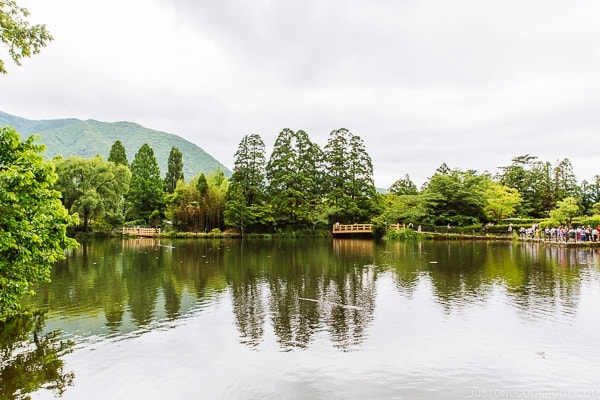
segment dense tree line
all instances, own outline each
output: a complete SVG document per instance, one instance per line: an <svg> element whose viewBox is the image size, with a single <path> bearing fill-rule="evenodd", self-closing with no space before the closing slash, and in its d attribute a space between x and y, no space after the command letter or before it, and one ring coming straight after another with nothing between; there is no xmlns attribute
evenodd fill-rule
<svg viewBox="0 0 600 400"><path fill-rule="evenodd" d="M488 173L480 174L472 170L465 171L449 168L446 164L442 164L419 191L407 175L392 184L385 198L384 213L378 218L381 223L391 221L420 223L434 225L450 224L455 226L476 225L490 222L495 223L505 218L514 217L534 219L549 219L548 223L567 224L575 217L596 215L600 208L600 176L596 175L591 183L584 180L579 186L569 159L558 160L553 166L550 162L539 161L537 157L526 154L512 158L512 164L500 168L500 172L494 176Z"/></svg>
<svg viewBox="0 0 600 400"><path fill-rule="evenodd" d="M235 155L235 162L226 201L225 218L226 224L243 232L250 231L302 230L329 226L333 221L358 222L371 219L377 212L378 198L374 184L372 162L361 139L346 129L332 130L324 150L312 141L306 132L284 129L279 133L270 156L267 162L264 143L258 134L248 135L242 139Z"/></svg>
<svg viewBox="0 0 600 400"><path fill-rule="evenodd" d="M96 228L103 229L125 223L139 225L164 226L167 220L176 231L199 232L232 229L242 233L259 232L264 233L326 229L335 222L346 223L374 222L381 227L397 223L409 223L433 226L477 226L511 217L530 218L551 218L562 225L578 216L597 214L600 209L600 175L591 182L584 181L578 186L570 161L566 159L554 163L543 162L528 154L515 157L495 175L469 170L454 169L443 163L419 189L406 173L389 187L386 194L377 193L373 180L373 164L362 139L345 128L332 131L324 148L314 143L305 131L285 129L280 132L268 157L265 144L259 134L250 134L243 137L235 153L233 173L228 180L222 171L199 174L186 181L183 175L183 160L181 151L174 147L170 152L167 171L163 180L152 149L146 144L139 149L132 162L128 164L125 150L119 140L112 146L107 162L98 156L88 160L76 157L54 159L59 177L55 187L61 192L64 206L71 212L79 215L83 230L87 230L92 219Z"/></svg>

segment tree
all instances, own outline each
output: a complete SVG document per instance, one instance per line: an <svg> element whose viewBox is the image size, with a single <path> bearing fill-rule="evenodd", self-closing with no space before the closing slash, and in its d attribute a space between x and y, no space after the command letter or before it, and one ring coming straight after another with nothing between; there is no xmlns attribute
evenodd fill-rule
<svg viewBox="0 0 600 400"><path fill-rule="evenodd" d="M483 175L478 175L474 170L462 171L458 169L453 169L446 173L437 173L432 176L427 184L423 194L428 194L428 198L432 206L428 213L429 222L438 225L444 225L448 224L461 226L473 224L480 222L485 218L484 212L485 198L484 194L489 178Z"/></svg>
<svg viewBox="0 0 600 400"><path fill-rule="evenodd" d="M487 188L484 193L486 203L484 209L487 218L492 221L499 221L500 219L512 216L521 202L521 197L516 189L508 187L498 183L490 181Z"/></svg>
<svg viewBox="0 0 600 400"><path fill-rule="evenodd" d="M406 174L404 178L400 178L393 183L388 190L390 193L398 195L414 195L418 193L417 186L413 183L408 174Z"/></svg>
<svg viewBox="0 0 600 400"><path fill-rule="evenodd" d="M160 218L164 211L164 198L163 181L160 176L160 172L156 158L152 149L148 144L143 144L136 154L131 165L131 172L132 176L128 192L126 196L126 200L128 208L126 214L127 220L143 220L147 223L157 225Z"/></svg>
<svg viewBox="0 0 600 400"><path fill-rule="evenodd" d="M554 186L554 197L555 201L560 201L567 197L575 197L578 187L577 182L570 159L566 158L556 163L554 170L553 182Z"/></svg>
<svg viewBox="0 0 600 400"><path fill-rule="evenodd" d="M222 171L218 170L210 173L207 178L203 173L193 178L188 184L182 180L178 182L174 192L169 198L168 215L173 221L178 230L185 231L210 231L214 229L222 229L224 220L223 215L225 207L225 194L227 191L227 181Z"/></svg>
<svg viewBox="0 0 600 400"><path fill-rule="evenodd" d="M560 224L564 224L570 227L572 219L580 214L580 209L576 199L573 197L568 197L558 202L556 209L550 211L549 215L551 219Z"/></svg>
<svg viewBox="0 0 600 400"><path fill-rule="evenodd" d="M226 197L225 221L227 225L240 229L243 235L246 228L253 225L257 228L270 218L265 202L265 146L259 134L245 135L239 145L235 154L234 167Z"/></svg>
<svg viewBox="0 0 600 400"><path fill-rule="evenodd" d="M57 260L64 258L64 250L75 248L78 242L66 237L67 226L77 222L76 217L70 217L60 200L60 193L52 188L57 178L53 163L44 160L41 154L45 147L35 143L35 137L30 137L22 142L19 134L12 127L2 127L0 131L0 322L10 315L18 312L20 299L23 295L33 293L30 286L34 283L48 281L52 267Z"/></svg>
<svg viewBox="0 0 600 400"><path fill-rule="evenodd" d="M48 42L54 39L47 30L45 25L41 24L31 26L27 20L30 14L26 8L19 6L15 0L0 0L0 40L8 49L9 54L16 65L21 65L20 59L32 56L31 55L40 53L42 47L45 47ZM0 59L0 73L6 74L7 72L2 59Z"/></svg>
<svg viewBox="0 0 600 400"><path fill-rule="evenodd" d="M119 209L123 197L128 191L131 173L128 167L123 165L118 165L113 162L104 161L99 155L89 160L74 155L66 159L56 159L56 164L58 179L54 187L62 193L63 205L72 213L78 213L83 221L83 229L87 232L90 219L107 215L112 219L115 214L119 214Z"/></svg>
<svg viewBox="0 0 600 400"><path fill-rule="evenodd" d="M270 159L266 167L266 176L269 183L267 190L270 204L272 205L275 219L278 224L299 227L307 227L314 226L313 212L320 201L322 192L322 165L323 155L321 149L311 141L307 134L301 130L295 132L286 128L278 136Z"/></svg>
<svg viewBox="0 0 600 400"><path fill-rule="evenodd" d="M127 158L126 151L123 145L120 140L116 140L112 146L109 153L108 160L109 162L113 162L119 165L129 166Z"/></svg>
<svg viewBox="0 0 600 400"><path fill-rule="evenodd" d="M520 209L520 214L538 218L547 216L549 211L555 207L557 201L563 199L566 195L574 193L572 169L568 160L562 160L554 169L549 162L538 161L537 157L528 154L514 157L510 166L500 168L504 171L498 176L498 181L504 185L516 189L522 197L522 201Z"/></svg>
<svg viewBox="0 0 600 400"><path fill-rule="evenodd" d="M426 193L397 195L390 193L383 195L385 205L384 210L379 219L387 225L393 223L411 223L415 224L419 223L428 222L430 211L435 204L437 197Z"/></svg>
<svg viewBox="0 0 600 400"><path fill-rule="evenodd" d="M594 213L594 205L600 203L600 175L595 175L591 182L587 182L587 180L583 180L577 191L578 191L577 197L582 207L583 215L589 215L590 213Z"/></svg>
<svg viewBox="0 0 600 400"><path fill-rule="evenodd" d="M349 222L359 222L370 218L376 213L377 195L373 179L373 167L371 159L366 151L363 140L346 129L342 128L331 132L324 150L326 163L324 182L325 194L330 205L342 211L334 217Z"/></svg>
<svg viewBox="0 0 600 400"><path fill-rule="evenodd" d="M173 192L178 181L184 179L183 169L182 152L176 147L172 147L168 159L168 163L166 176L164 180L164 185L166 193L173 193Z"/></svg>

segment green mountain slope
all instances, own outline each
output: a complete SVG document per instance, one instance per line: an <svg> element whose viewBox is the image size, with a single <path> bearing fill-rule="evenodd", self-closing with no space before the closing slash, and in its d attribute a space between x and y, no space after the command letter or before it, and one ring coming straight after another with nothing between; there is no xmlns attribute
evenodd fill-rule
<svg viewBox="0 0 600 400"><path fill-rule="evenodd" d="M136 153L144 143L148 143L153 149L163 177L166 173L168 157L172 146L180 149L183 155L184 175L187 180L202 172L206 174L219 168L229 177L231 173L228 169L198 146L178 136L146 128L138 124L127 122L108 123L92 120L65 119L53 120L29 120L8 114L0 111L0 126L11 125L21 134L23 139L33 134L39 135L41 143L45 144L47 148L45 155L50 158L60 154L64 157L75 155L87 158L99 155L107 159L111 147L116 140L120 140L126 149L128 161L132 162Z"/></svg>

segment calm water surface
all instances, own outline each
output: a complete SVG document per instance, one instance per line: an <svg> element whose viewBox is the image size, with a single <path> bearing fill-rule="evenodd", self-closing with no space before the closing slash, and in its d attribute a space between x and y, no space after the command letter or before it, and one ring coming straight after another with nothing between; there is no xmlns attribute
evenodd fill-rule
<svg viewBox="0 0 600 400"><path fill-rule="evenodd" d="M160 241L135 239L86 243L55 267L51 284L39 287L31 305L48 310L39 336L46 337L57 357L54 370L43 376L57 388L35 390L33 398L51 399L64 388L63 399L156 399L179 398L218 399L419 399L496 398L600 398L600 265L598 251L546 247L536 244L433 242L385 243L352 239L282 241ZM18 359L13 359L12 387L25 386Z"/></svg>

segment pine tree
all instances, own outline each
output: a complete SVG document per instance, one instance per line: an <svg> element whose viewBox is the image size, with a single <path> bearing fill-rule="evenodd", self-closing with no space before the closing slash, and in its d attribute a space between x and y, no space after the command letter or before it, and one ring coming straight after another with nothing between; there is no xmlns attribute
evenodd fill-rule
<svg viewBox="0 0 600 400"><path fill-rule="evenodd" d="M243 233L246 228L269 217L264 214L265 208L265 145L258 133L244 136L235 154L233 173L231 177L226 199L225 217L227 225L239 228Z"/></svg>
<svg viewBox="0 0 600 400"><path fill-rule="evenodd" d="M129 166L127 158L126 151L123 145L120 140L116 140L112 146L109 153L108 159L107 161L115 163L119 165Z"/></svg>
<svg viewBox="0 0 600 400"><path fill-rule="evenodd" d="M168 168L164 182L164 188L167 193L173 193L175 189L177 182L184 179L183 168L183 156L181 151L176 147L172 147L168 159Z"/></svg>
<svg viewBox="0 0 600 400"><path fill-rule="evenodd" d="M266 173L268 184L268 197L273 208L276 221L279 225L308 226L312 225L312 214L321 196L321 181L322 171L321 164L323 157L321 149L315 144L311 142L307 134L302 130L295 132L286 128L279 135L275 143L273 152L266 168Z"/></svg>
<svg viewBox="0 0 600 400"><path fill-rule="evenodd" d="M334 216L344 222L360 222L371 217L375 211L377 195L373 179L373 167L371 159L366 151L363 140L346 129L340 129L331 132L329 139L325 147L326 175L325 179L326 195L331 205L340 211Z"/></svg>
<svg viewBox="0 0 600 400"><path fill-rule="evenodd" d="M152 223L156 225L164 210L164 198L163 181L160 176L160 172L156 158L152 149L148 144L143 144L136 154L131 166L132 177L126 199L128 206L126 217L130 220L143 220L147 223Z"/></svg>
<svg viewBox="0 0 600 400"><path fill-rule="evenodd" d="M408 174L406 174L404 178L400 178L393 183L387 191L391 193L397 195L414 195L418 193L417 186L413 183Z"/></svg>

